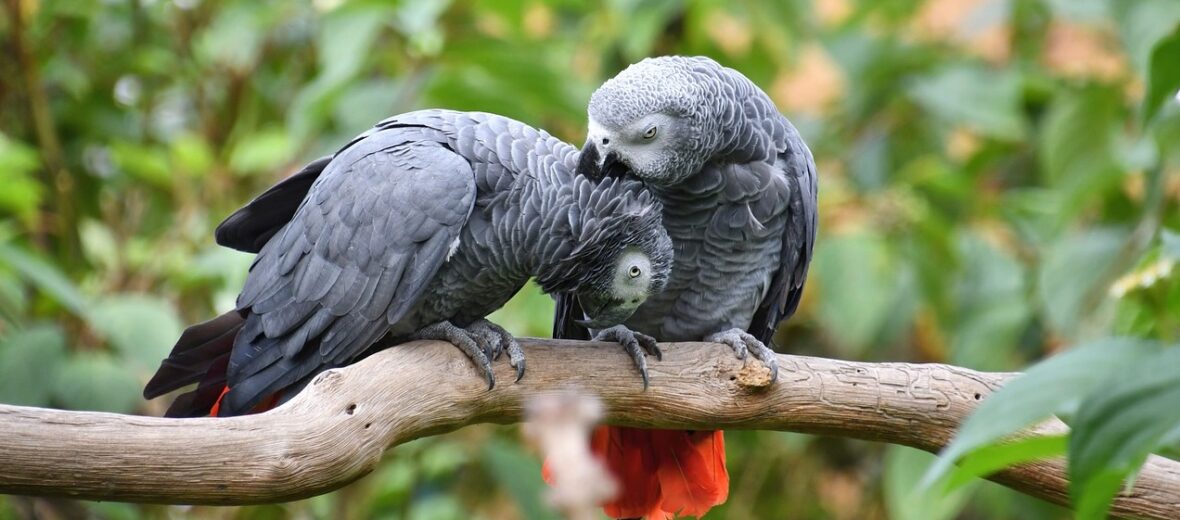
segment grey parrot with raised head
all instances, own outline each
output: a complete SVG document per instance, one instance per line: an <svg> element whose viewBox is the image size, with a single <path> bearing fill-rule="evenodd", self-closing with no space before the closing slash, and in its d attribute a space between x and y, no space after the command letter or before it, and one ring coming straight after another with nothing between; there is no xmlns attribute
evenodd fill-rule
<svg viewBox="0 0 1180 520"><path fill-rule="evenodd" d="M590 311L586 325L594 327L618 324L665 285L672 263L672 244L661 224L661 207L639 182L625 179L601 183L574 174L579 152L577 148L517 121L489 114L427 109L386 119L342 148L275 186L227 219L216 231L219 244L257 253L234 311L187 329L144 391L148 399L195 382L196 389L178 397L167 414L171 416L232 415L246 413L279 395L292 393L322 370L351 363L372 347L419 339L445 339L460 348L494 386L491 361L506 352L520 379L526 365L519 345L510 334L485 319L534 277L545 292L568 294Z"/></svg>
<svg viewBox="0 0 1180 520"><path fill-rule="evenodd" d="M728 344L740 359L752 354L777 374L777 364L770 343L777 325L796 311L800 301L817 230L817 174L812 154L793 125L778 110L766 94L742 74L705 57L659 57L635 63L602 86L591 96L587 137L577 172L595 179L621 177L642 179L663 204L664 224L674 243L676 261L665 290L649 299L621 325L594 331L597 338L623 342L648 384L645 352L660 357L655 341L706 341ZM682 467L692 453L673 453L669 442L628 432L615 436L608 430L606 444L615 446L607 461L619 468L645 456L651 471L625 471L623 486L627 491L608 513L625 517L651 515L661 507L677 509L682 514L697 515L723 500L729 480L722 465L713 479L713 488L696 490L698 504L690 505L661 503L660 487L681 486L655 475L682 475L684 471L657 471L664 460ZM559 296L554 331L556 337L587 337L587 331L576 323L585 309L575 299ZM687 444L723 450L719 432L693 432ZM627 482L628 474L649 475L655 482ZM661 446L627 446L655 442Z"/></svg>

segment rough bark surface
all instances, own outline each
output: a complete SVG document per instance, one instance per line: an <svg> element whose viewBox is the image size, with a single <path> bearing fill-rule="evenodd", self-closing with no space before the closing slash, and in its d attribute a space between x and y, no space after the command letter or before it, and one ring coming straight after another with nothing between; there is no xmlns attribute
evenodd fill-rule
<svg viewBox="0 0 1180 520"><path fill-rule="evenodd" d="M664 360L650 363L651 387L645 392L629 358L616 344L525 339L528 372L518 384L507 362L496 362L497 387L490 391L469 361L451 344L417 341L386 350L348 367L323 373L305 391L280 408L262 414L230 418L169 419L0 405L0 493L155 503L232 505L284 501L316 495L341 487L375 469L386 449L416 438L443 433L476 423L513 423L521 420L525 402L534 396L574 388L602 399L607 422L621 425L683 429L765 429L841 436L905 445L929 451L943 448L972 409L1013 374L985 373L940 364L862 363L780 354L778 384L769 385L769 372L754 360L744 365L725 346L705 343L663 344ZM1131 491L1116 498L1113 514L1153 518L1180 518L1180 462L1152 456ZM1053 459L1001 471L992 480L1055 503L1069 504L1065 461ZM1038 429L1060 430L1064 425L1049 423Z"/></svg>

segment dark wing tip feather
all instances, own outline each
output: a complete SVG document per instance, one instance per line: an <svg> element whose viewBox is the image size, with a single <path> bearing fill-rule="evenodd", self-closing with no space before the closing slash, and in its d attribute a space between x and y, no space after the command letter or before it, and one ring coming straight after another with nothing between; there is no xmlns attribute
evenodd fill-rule
<svg viewBox="0 0 1180 520"><path fill-rule="evenodd" d="M258 253L274 234L290 221L307 195L311 186L331 161L334 156L325 156L311 162L300 171L276 184L225 219L215 230L215 240L220 245L251 253Z"/></svg>
<svg viewBox="0 0 1180 520"><path fill-rule="evenodd" d="M555 312L552 336L559 339L591 340L589 330L577 324L575 320L584 318L584 312L574 294L566 293L560 293L555 296Z"/></svg>
<svg viewBox="0 0 1180 520"><path fill-rule="evenodd" d="M184 331L171 352L145 387L143 393L145 399L151 399L202 379L221 355L227 355L233 347L234 339L245 320L237 310L223 314L210 320L190 326Z"/></svg>

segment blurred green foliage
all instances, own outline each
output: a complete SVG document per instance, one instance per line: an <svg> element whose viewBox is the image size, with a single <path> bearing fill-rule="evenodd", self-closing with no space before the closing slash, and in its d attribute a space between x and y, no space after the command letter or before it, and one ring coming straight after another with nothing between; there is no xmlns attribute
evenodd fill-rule
<svg viewBox="0 0 1180 520"><path fill-rule="evenodd" d="M138 392L183 325L231 308L251 257L215 247L210 230L229 212L312 157L329 152L384 116L425 106L490 111L521 119L575 143L584 136L585 106L592 89L629 63L654 54L708 54L761 84L805 135L820 165L821 234L803 307L777 337L781 350L853 359L935 361L989 370L1016 370L1073 345L1120 334L1165 343L1180 340L1180 213L1179 4L1174 0L974 0L586 1L164 0L120 1L9 0L0 14L0 343L0 402L158 414L164 403L139 400ZM716 518L1065 518L1063 511L977 479L949 494L919 484L935 457L905 448L772 432L733 432L728 442L734 490ZM0 498L0 518L55 514L107 518L546 518L537 462L512 429L488 425L397 447L374 474L339 492L290 504L243 508L187 508ZM1070 438L1068 448L1085 458L1070 470L1105 489L1148 450L1177 442L1165 400L1141 398L1174 385L1178 370L1146 370L1132 348L1105 341L1070 353L1107 352L1077 366L1102 381L1134 381L1105 399L1065 383L1032 415L999 415L1007 432L1048 413L1059 413L1089 433ZM518 334L547 336L552 302L531 286L493 317ZM1110 453L1111 440L1151 432L1127 453ZM1066 449L1058 441L1007 456ZM1129 423L1107 421L1114 412L1132 416ZM1111 430L1111 424L1135 424L1132 432Z"/></svg>

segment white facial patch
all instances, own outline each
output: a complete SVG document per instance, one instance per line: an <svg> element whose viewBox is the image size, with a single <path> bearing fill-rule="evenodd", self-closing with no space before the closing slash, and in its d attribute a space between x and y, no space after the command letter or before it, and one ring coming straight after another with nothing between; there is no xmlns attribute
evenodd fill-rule
<svg viewBox="0 0 1180 520"><path fill-rule="evenodd" d="M651 279L651 262L647 255L638 250L633 249L622 252L616 265L612 287L612 296L627 302L635 301L635 305L644 302L649 294Z"/></svg>

